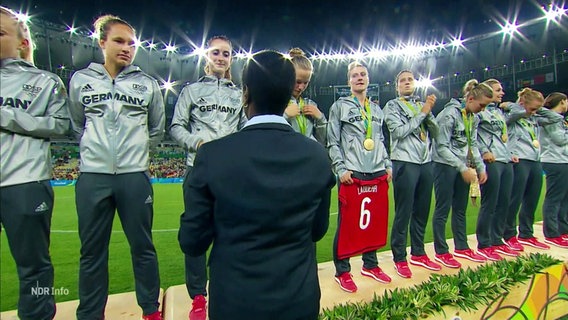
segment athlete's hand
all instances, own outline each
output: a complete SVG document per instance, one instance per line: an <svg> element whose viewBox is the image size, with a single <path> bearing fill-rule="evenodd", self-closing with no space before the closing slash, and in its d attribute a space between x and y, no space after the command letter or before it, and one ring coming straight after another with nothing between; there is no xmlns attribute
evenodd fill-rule
<svg viewBox="0 0 568 320"><path fill-rule="evenodd" d="M347 171L340 177L340 181L341 183L349 185L353 183L353 181L351 177L352 173L352 171Z"/></svg>
<svg viewBox="0 0 568 320"><path fill-rule="evenodd" d="M486 172L484 171L479 174L478 181L479 179L479 184L483 184L487 181L488 177Z"/></svg>
<svg viewBox="0 0 568 320"><path fill-rule="evenodd" d="M519 159L518 156L514 155L512 155L511 159L513 163L519 163Z"/></svg>
<svg viewBox="0 0 568 320"><path fill-rule="evenodd" d="M303 109L303 114L309 116L311 116L316 119L320 119L322 116L323 115L321 111L314 105L305 105Z"/></svg>
<svg viewBox="0 0 568 320"><path fill-rule="evenodd" d="M205 142L203 140L199 142L198 141L197 148L198 150Z"/></svg>
<svg viewBox="0 0 568 320"><path fill-rule="evenodd" d="M469 168L468 169L462 172L461 174L463 179L466 183L470 184L476 180L477 176L475 169Z"/></svg>
<svg viewBox="0 0 568 320"><path fill-rule="evenodd" d="M288 105L284 112L289 118L293 118L299 115L300 113L300 107L295 103L290 103L292 104L288 104Z"/></svg>
<svg viewBox="0 0 568 320"><path fill-rule="evenodd" d="M429 114L434 106L437 99L435 95L434 94L430 94L432 95L427 96L426 100L421 111L422 112L426 114Z"/></svg>
<svg viewBox="0 0 568 320"><path fill-rule="evenodd" d="M483 160L488 163L492 163L495 162L495 157L492 152L487 152L482 155Z"/></svg>
<svg viewBox="0 0 568 320"><path fill-rule="evenodd" d="M392 180L392 169L388 169L386 170L387 176L387 182L391 182Z"/></svg>

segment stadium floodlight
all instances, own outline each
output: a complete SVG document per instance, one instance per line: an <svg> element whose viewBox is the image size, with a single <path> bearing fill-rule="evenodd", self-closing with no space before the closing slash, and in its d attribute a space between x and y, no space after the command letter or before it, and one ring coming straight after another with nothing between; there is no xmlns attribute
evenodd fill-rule
<svg viewBox="0 0 568 320"><path fill-rule="evenodd" d="M566 14L566 9L561 8L559 7L555 7L551 5L549 9L550 10L545 11L544 14L548 22L555 21L559 18Z"/></svg>
<svg viewBox="0 0 568 320"><path fill-rule="evenodd" d="M505 34L513 35L514 33L518 32L518 26L514 23L507 22L503 27L502 25L502 29L501 31Z"/></svg>
<svg viewBox="0 0 568 320"><path fill-rule="evenodd" d="M20 12L15 14L18 21L25 22L23 23L28 23L30 21L31 17L26 13L25 13Z"/></svg>
<svg viewBox="0 0 568 320"><path fill-rule="evenodd" d="M156 44L153 42L149 42L147 46L147 47L151 49L155 49L156 48Z"/></svg>
<svg viewBox="0 0 568 320"><path fill-rule="evenodd" d="M458 38L453 39L451 43L452 46L457 48L458 47L464 46L463 45L464 40L463 40L458 37Z"/></svg>
<svg viewBox="0 0 568 320"><path fill-rule="evenodd" d="M418 88L426 88L433 87L433 80L429 78L421 78L415 82L415 86Z"/></svg>
<svg viewBox="0 0 568 320"><path fill-rule="evenodd" d="M98 32L96 31L90 31L90 33L89 37L94 40L97 39L99 39L100 36Z"/></svg>
<svg viewBox="0 0 568 320"><path fill-rule="evenodd" d="M68 32L73 35L74 34L76 34L77 30L77 28L73 26L68 26L67 31Z"/></svg>
<svg viewBox="0 0 568 320"><path fill-rule="evenodd" d="M134 45L133 43L134 47L136 47L137 48L142 46L143 44L143 43L140 39L136 38L134 40Z"/></svg>
<svg viewBox="0 0 568 320"><path fill-rule="evenodd" d="M192 55L201 56L206 56L207 54L207 49L203 47L197 47L193 49Z"/></svg>
<svg viewBox="0 0 568 320"><path fill-rule="evenodd" d="M165 80L162 84L162 88L167 91L172 91L175 81Z"/></svg>
<svg viewBox="0 0 568 320"><path fill-rule="evenodd" d="M368 52L367 56L370 58L374 59L381 60L387 57L388 57L389 53L388 51L382 50L372 50Z"/></svg>
<svg viewBox="0 0 568 320"><path fill-rule="evenodd" d="M165 51L169 53L172 53L176 51L177 49L175 45L170 44L166 44L164 48L164 52Z"/></svg>
<svg viewBox="0 0 568 320"><path fill-rule="evenodd" d="M355 51L351 53L346 56L350 59L352 59L358 61L363 60L365 57L365 53L364 53L360 51Z"/></svg>

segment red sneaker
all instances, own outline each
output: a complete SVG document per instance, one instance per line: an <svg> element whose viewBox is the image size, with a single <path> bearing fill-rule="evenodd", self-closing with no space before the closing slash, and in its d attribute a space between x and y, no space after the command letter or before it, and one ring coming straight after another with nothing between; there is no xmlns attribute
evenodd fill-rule
<svg viewBox="0 0 568 320"><path fill-rule="evenodd" d="M567 240L560 236L560 237L549 238L545 238L544 242L561 248L568 248L568 240Z"/></svg>
<svg viewBox="0 0 568 320"><path fill-rule="evenodd" d="M163 320L161 313L162 312L157 311L153 313L148 315L143 315L142 318L144 320Z"/></svg>
<svg viewBox="0 0 568 320"><path fill-rule="evenodd" d="M511 237L511 238L504 240L505 244L509 246L510 249L517 251L524 251L524 247L519 243L516 236Z"/></svg>
<svg viewBox="0 0 568 320"><path fill-rule="evenodd" d="M192 308L189 314L189 320L206 320L207 316L207 310L206 306L207 302L205 297L202 295L196 295L193 300L192 304Z"/></svg>
<svg viewBox="0 0 568 320"><path fill-rule="evenodd" d="M502 257L498 254L495 252L494 247L489 247L485 248L478 248L478 250L477 250L479 254L480 255L484 257L488 260L494 261L498 261L503 260L503 257Z"/></svg>
<svg viewBox="0 0 568 320"><path fill-rule="evenodd" d="M404 278L410 278L412 277L412 273L408 266L408 264L406 261L403 261L399 262L395 262L394 266L396 271L398 275Z"/></svg>
<svg viewBox="0 0 568 320"><path fill-rule="evenodd" d="M391 282L392 279L385 273L384 273L380 267L376 267L371 269L367 269L363 267L361 270L361 274L368 277L372 278L379 282L384 283L386 284Z"/></svg>
<svg viewBox="0 0 568 320"><path fill-rule="evenodd" d="M454 252L454 256L470 260L470 261L482 263L487 261L487 259L483 256L476 253L473 250L469 249L461 249L463 250L456 249Z"/></svg>
<svg viewBox="0 0 568 320"><path fill-rule="evenodd" d="M517 257L521 254L517 251L512 250L510 247L505 244L501 244L503 245L494 246L492 247L495 252L501 254L513 257Z"/></svg>
<svg viewBox="0 0 568 320"><path fill-rule="evenodd" d="M563 234L560 236L566 240L568 240L568 234Z"/></svg>
<svg viewBox="0 0 568 320"><path fill-rule="evenodd" d="M549 249L551 248L547 245L537 240L538 239L534 237L528 238L522 238L518 237L518 242L524 245L531 246L538 249Z"/></svg>
<svg viewBox="0 0 568 320"><path fill-rule="evenodd" d="M421 266L429 270L435 271L439 271L443 268L440 265L430 260L428 256L427 255L417 256L412 256L411 254L410 260L410 264L418 266Z"/></svg>
<svg viewBox="0 0 568 320"><path fill-rule="evenodd" d="M352 293L356 292L357 291L357 287L352 278L352 275L348 272L344 272L344 273L340 275L335 277L336 282L338 283L341 289L347 292Z"/></svg>
<svg viewBox="0 0 568 320"><path fill-rule="evenodd" d="M454 259L451 253L446 253L444 254L436 254L434 259L442 264L447 267L452 268L456 268L456 269L461 267L461 265L458 261Z"/></svg>

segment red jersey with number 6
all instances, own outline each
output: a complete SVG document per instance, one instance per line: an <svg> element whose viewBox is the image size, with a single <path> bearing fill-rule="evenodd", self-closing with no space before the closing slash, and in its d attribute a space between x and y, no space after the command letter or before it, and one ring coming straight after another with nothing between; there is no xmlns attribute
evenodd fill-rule
<svg viewBox="0 0 568 320"><path fill-rule="evenodd" d="M337 255L339 259L345 259L366 252L376 250L385 246L386 244L388 229L388 189L387 174L378 178L371 180L361 180L353 178L354 183L350 185L341 184L338 196L340 209L339 229L337 247Z"/></svg>

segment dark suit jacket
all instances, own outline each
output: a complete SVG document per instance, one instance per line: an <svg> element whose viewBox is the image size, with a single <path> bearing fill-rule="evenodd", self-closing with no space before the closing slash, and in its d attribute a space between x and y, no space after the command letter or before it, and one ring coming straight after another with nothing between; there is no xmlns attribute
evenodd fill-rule
<svg viewBox="0 0 568 320"><path fill-rule="evenodd" d="M189 255L197 256L205 253L209 246L213 243L210 255L209 310L210 319L318 319L320 294L314 243L321 239L327 231L329 220L330 191L335 182L327 152L319 143L294 132L289 125L270 123L247 126L241 131L221 139L203 145L197 154L189 184L189 207L181 219L179 240L182 250Z"/></svg>

